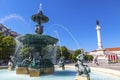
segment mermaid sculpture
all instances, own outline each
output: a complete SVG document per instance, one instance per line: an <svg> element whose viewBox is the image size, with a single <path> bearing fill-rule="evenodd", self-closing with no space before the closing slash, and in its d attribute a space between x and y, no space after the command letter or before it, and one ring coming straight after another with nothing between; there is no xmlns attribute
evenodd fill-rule
<svg viewBox="0 0 120 80"><path fill-rule="evenodd" d="M86 65L83 64L83 62L85 58L85 54L83 52L76 57L77 59L77 63L75 65L77 73L77 75L84 76L89 76L90 70L90 68Z"/></svg>

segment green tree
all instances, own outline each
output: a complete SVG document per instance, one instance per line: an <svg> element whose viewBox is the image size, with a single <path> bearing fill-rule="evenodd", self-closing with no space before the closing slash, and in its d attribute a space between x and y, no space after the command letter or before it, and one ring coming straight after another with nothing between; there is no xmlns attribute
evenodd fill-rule
<svg viewBox="0 0 120 80"><path fill-rule="evenodd" d="M69 59L70 57L70 60L72 60L73 54L71 52Z"/></svg>
<svg viewBox="0 0 120 80"><path fill-rule="evenodd" d="M70 57L70 53L69 53L67 48L64 46L60 46L62 47L58 47L57 50L57 59L60 59L61 56L64 56L67 61Z"/></svg>
<svg viewBox="0 0 120 80"><path fill-rule="evenodd" d="M86 55L85 58L85 60L89 61L93 60L93 56L91 55Z"/></svg>
<svg viewBox="0 0 120 80"><path fill-rule="evenodd" d="M57 60L59 60L62 55L62 52L61 47L58 47L57 50L57 56L56 54Z"/></svg>
<svg viewBox="0 0 120 80"><path fill-rule="evenodd" d="M23 46L20 51L23 58L28 58L29 56L30 49L26 46Z"/></svg>
<svg viewBox="0 0 120 80"><path fill-rule="evenodd" d="M9 59L11 54L12 55L13 55L15 50L16 43L13 37L9 36L4 36L0 35L0 55L1 55L0 59Z"/></svg>
<svg viewBox="0 0 120 80"><path fill-rule="evenodd" d="M0 32L0 53L2 53L2 45L3 47L2 38L3 40L2 32Z"/></svg>
<svg viewBox="0 0 120 80"><path fill-rule="evenodd" d="M0 61L3 57L3 53L2 55L3 51L3 45L2 38L3 40L2 32L0 32Z"/></svg>
<svg viewBox="0 0 120 80"><path fill-rule="evenodd" d="M73 53L71 58L74 62L78 60L76 58L80 53L81 55L81 50L79 49L77 50L75 50L74 55Z"/></svg>

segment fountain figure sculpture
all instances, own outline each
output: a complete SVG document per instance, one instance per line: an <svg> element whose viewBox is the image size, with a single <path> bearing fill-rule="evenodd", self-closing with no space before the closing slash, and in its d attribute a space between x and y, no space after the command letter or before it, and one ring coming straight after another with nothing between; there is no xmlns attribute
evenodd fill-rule
<svg viewBox="0 0 120 80"><path fill-rule="evenodd" d="M16 61L14 56L10 56L10 59L8 63L8 69L10 70L14 70L16 65Z"/></svg>
<svg viewBox="0 0 120 80"><path fill-rule="evenodd" d="M63 71L65 68L65 57L63 56L61 56L58 64L60 68L61 66Z"/></svg>
<svg viewBox="0 0 120 80"><path fill-rule="evenodd" d="M89 69L88 65L84 65L83 62L85 58L85 54L84 54L83 50L81 50L81 54L80 54L76 57L77 59L77 63L75 65L77 73L76 80L90 80L89 74L90 72L90 67Z"/></svg>
<svg viewBox="0 0 120 80"><path fill-rule="evenodd" d="M45 23L49 21L48 17L44 15L43 14L41 10L37 13L39 14L36 14L32 15L31 19L35 22L39 23L36 25L35 32L38 34L42 34L43 32L43 27L42 23Z"/></svg>

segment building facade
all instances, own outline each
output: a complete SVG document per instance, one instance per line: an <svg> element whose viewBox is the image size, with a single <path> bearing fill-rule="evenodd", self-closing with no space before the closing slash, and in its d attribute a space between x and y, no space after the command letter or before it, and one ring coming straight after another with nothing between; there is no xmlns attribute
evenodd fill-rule
<svg viewBox="0 0 120 80"><path fill-rule="evenodd" d="M8 36L17 37L19 34L17 32L11 31L12 30L8 28L1 24L0 25L0 33L1 31L3 36Z"/></svg>
<svg viewBox="0 0 120 80"><path fill-rule="evenodd" d="M103 55L98 55L97 52L97 50L94 50L89 53L90 54L94 56L95 58L95 56L99 56L100 61L103 62L107 63L112 62L112 63L115 62L120 62L120 47L116 47L112 48L105 48L104 51L104 55L102 56ZM103 58L103 56L104 56L104 57Z"/></svg>

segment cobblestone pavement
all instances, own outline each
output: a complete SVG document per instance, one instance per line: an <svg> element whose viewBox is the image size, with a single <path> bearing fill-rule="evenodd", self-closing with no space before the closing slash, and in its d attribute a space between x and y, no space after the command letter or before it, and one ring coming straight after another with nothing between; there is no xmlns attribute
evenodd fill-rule
<svg viewBox="0 0 120 80"><path fill-rule="evenodd" d="M83 64L90 66L88 67L93 67L104 68L116 70L119 70L120 72L120 63L109 63L111 64L102 63L98 65L93 63L85 63ZM76 64L74 63L70 64L68 64L66 65L73 66Z"/></svg>

